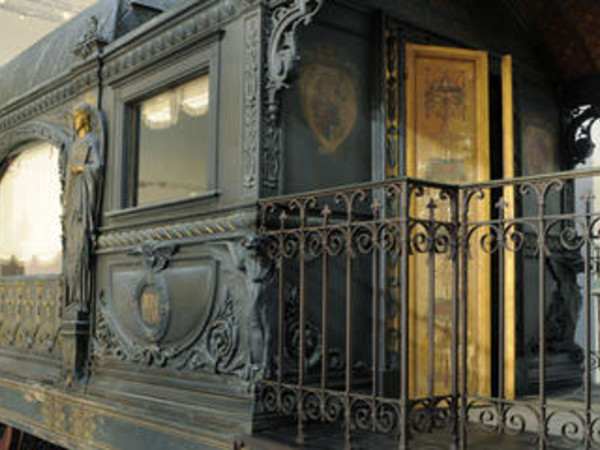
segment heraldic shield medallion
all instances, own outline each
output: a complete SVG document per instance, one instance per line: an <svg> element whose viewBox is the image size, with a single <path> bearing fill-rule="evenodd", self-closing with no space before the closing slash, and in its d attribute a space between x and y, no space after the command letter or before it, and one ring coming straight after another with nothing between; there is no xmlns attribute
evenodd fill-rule
<svg viewBox="0 0 600 450"><path fill-rule="evenodd" d="M177 249L175 245L151 241L144 243L129 253L136 258L116 263L110 266L111 288L110 293L102 309L117 333L125 351L135 359L137 354L144 349L163 354L175 355L194 344L205 330L212 313L217 291L218 263L211 255L206 254L178 259L175 255Z"/></svg>
<svg viewBox="0 0 600 450"><path fill-rule="evenodd" d="M339 148L348 138L356 124L357 116L357 88L353 75L355 71L352 64L340 60L334 48L308 52L307 62L304 66L300 78L300 90L302 110L306 121L310 129L320 143L319 154L329 154L337 152Z"/></svg>
<svg viewBox="0 0 600 450"><path fill-rule="evenodd" d="M164 337L168 327L170 315L170 303L167 284L163 274L151 274L140 282L137 287L137 291L134 297L137 309L137 318L142 329L147 338L152 342L160 342Z"/></svg>

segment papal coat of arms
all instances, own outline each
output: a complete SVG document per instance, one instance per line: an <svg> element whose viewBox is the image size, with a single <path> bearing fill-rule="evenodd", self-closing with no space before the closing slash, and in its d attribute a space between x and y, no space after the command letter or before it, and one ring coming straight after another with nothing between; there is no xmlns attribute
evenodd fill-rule
<svg viewBox="0 0 600 450"><path fill-rule="evenodd" d="M313 52L309 52L307 61L302 70L300 77L300 90L302 110L306 121L310 129L320 143L319 154L334 154L350 135L356 123L357 117L357 88L353 75L355 71L352 64L340 59L339 54L335 49L330 48Z"/></svg>
<svg viewBox="0 0 600 450"><path fill-rule="evenodd" d="M458 123L467 123L468 104L467 99L467 74L462 70L453 70L446 68L425 67L425 89L423 101L425 112L425 118L431 123L438 123L439 129L436 139L441 148L441 154L436 158L431 158L427 165L426 178L442 182L454 182L466 180L467 174L465 166L465 161L469 155L472 144L469 133L464 133L464 126L457 126Z"/></svg>

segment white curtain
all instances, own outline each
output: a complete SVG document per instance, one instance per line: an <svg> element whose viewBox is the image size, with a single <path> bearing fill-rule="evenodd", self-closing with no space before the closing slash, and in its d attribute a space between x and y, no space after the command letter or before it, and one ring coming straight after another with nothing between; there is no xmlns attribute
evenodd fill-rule
<svg viewBox="0 0 600 450"><path fill-rule="evenodd" d="M0 181L0 262L4 265L11 263L17 263L24 268L25 274L54 273L61 271L62 239L61 217L62 213L60 180L59 173L59 153L57 149L48 144L41 144L26 149L20 153L10 165Z"/></svg>
<svg viewBox="0 0 600 450"><path fill-rule="evenodd" d="M181 111L190 116L195 117L201 116L207 113L209 108L209 75L207 74L184 84L176 88L155 96L141 103L141 114L145 125L151 129L156 130L168 128L177 124L179 117Z"/></svg>

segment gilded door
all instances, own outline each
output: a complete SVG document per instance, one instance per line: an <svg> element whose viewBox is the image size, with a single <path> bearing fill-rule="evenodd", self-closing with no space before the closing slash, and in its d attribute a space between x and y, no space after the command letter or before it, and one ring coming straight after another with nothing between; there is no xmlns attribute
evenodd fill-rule
<svg viewBox="0 0 600 450"><path fill-rule="evenodd" d="M405 50L406 60L406 171L408 176L428 180L449 183L468 183L488 180L490 175L488 90L488 55L484 52L433 46L407 45ZM411 395L415 397L446 395L451 392L452 374L452 350L454 277L458 276L454 261L446 255L437 256L431 270L427 260L431 255L414 253L410 262L410 351ZM490 391L491 369L490 261L488 255L474 248L467 267L459 269L468 271L468 294L467 381L470 392L486 395ZM428 217L428 205L435 193L415 200L411 208L411 215L424 219ZM489 200L482 200L469 215L469 221L489 220ZM434 216L437 221L451 220L448 204L438 200ZM435 278L434 288L430 282L433 270ZM434 327L429 325L433 313ZM434 290L432 297L428 289Z"/></svg>

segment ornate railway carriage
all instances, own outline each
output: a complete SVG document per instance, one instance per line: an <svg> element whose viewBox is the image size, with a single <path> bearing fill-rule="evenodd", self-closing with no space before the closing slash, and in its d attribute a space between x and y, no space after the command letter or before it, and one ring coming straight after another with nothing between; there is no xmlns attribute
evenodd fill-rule
<svg viewBox="0 0 600 450"><path fill-rule="evenodd" d="M375 448L443 443L482 449L499 436L514 445L549 447L566 444L590 448L598 445L598 312L596 301L598 230L597 184L598 44L593 27L600 10L591 2L385 0L100 0L0 69L0 422L67 448L263 448L270 445Z"/></svg>

